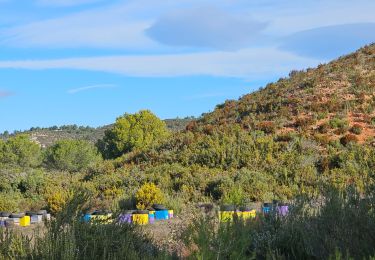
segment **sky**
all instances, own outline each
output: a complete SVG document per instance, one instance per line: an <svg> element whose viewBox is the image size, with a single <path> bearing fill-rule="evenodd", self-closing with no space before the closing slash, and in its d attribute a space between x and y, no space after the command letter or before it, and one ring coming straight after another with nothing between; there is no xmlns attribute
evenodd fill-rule
<svg viewBox="0 0 375 260"><path fill-rule="evenodd" d="M162 119L178 117L197 116L213 110L216 105L228 99L236 99L282 77L286 77L291 70L301 70L327 62L375 41L375 1L369 0L199 0L0 0L0 132L68 124L99 126L113 123L117 117L125 113L133 113L143 109L150 109Z"/></svg>

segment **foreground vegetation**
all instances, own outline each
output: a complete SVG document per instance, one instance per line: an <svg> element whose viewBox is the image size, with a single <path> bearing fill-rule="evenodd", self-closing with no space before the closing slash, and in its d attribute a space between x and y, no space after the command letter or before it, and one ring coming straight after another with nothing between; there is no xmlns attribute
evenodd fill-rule
<svg viewBox="0 0 375 260"><path fill-rule="evenodd" d="M216 215L196 214L188 228L180 235L185 247L189 249L189 253L182 255L177 252L168 252L157 247L147 234L139 227L124 224L101 222L89 224L80 220L89 197L78 191L58 216L52 222L48 223L45 230L36 230L33 236L26 236L11 230L0 230L0 259L174 259L180 257L192 259L369 259L375 257L375 203L373 190L369 190L364 197L350 187L344 192L338 192L334 190L325 191L319 200L300 197L294 202L290 212L287 216L280 216L273 212L267 215L258 215L257 219L244 221L236 218L230 223L218 223Z"/></svg>
<svg viewBox="0 0 375 260"><path fill-rule="evenodd" d="M81 221L82 213L87 201L88 196L81 192L77 192L52 222L46 222L46 227L39 230L35 230L33 235L24 235L11 230L0 230L0 258L3 259L62 259L66 260L85 259L162 259L165 254L152 245L151 240L145 235L140 232L133 226L116 223L111 224L98 222L94 224L89 224Z"/></svg>
<svg viewBox="0 0 375 260"><path fill-rule="evenodd" d="M285 258L306 259L350 256L356 258L373 257L374 211L373 196L375 160L374 138L375 130L375 67L375 44L328 64L302 72L292 72L291 76L252 94L244 96L238 101L229 101L216 107L215 111L189 123L184 131L170 131L166 124L149 111L123 115L110 127L104 129L98 142L70 138L56 141L43 148L27 134L10 135L0 140L0 211L18 211L47 209L59 219L72 200L78 196L77 189L89 195L85 203L86 208L118 211L123 209L146 208L156 202L163 202L178 213L198 202L223 203L246 205L252 202L274 200L294 201L301 196L305 199L297 203L290 217L284 219L268 217L253 223L239 223L215 229L210 221L196 222L187 243L197 257L210 258ZM58 255L67 252L67 259L94 257L85 253L97 252L95 248L86 252L84 248L99 246L101 251L97 255L106 258L122 258L126 252L112 251L116 235L133 237L139 235L135 229L127 227L116 229L114 225L88 226L70 217L71 221L49 226L46 235L56 238L56 245L42 238L31 244L16 237L15 251L23 247L25 257L58 259ZM167 256L159 251L140 250L144 242L129 249L129 256L136 258ZM13 234L4 234L2 244L13 243ZM95 243L98 234L103 234L109 238L100 242ZM321 192L324 186L337 191L333 194ZM320 204L319 210L314 212L308 203ZM357 239L361 243L349 242L350 237ZM58 231L57 226L64 226L64 232ZM224 239L236 238L232 244ZM78 127L78 131L93 130ZM78 248L80 252L72 252L71 248ZM153 247L146 238L145 245ZM79 234L87 234L79 240ZM210 238L205 243L203 237Z"/></svg>

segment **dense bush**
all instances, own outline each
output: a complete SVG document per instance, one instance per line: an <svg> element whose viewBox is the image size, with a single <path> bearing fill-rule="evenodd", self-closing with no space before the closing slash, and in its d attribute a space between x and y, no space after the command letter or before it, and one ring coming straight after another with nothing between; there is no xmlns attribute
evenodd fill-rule
<svg viewBox="0 0 375 260"><path fill-rule="evenodd" d="M160 204L164 202L164 197L162 192L155 184L151 183L147 183L143 185L142 185L138 191L136 193L136 199L137 205L136 205L138 209L149 209L151 208L153 204Z"/></svg>
<svg viewBox="0 0 375 260"><path fill-rule="evenodd" d="M368 259L375 256L375 216L373 212L375 200L372 191L365 197L348 188L343 194L332 190L325 194L324 201L312 199L301 198L296 201L287 217L282 217L272 213L266 217L260 216L257 220L244 222L235 218L234 223L226 223L218 225L216 218L197 218L184 235L186 247L195 248L191 259L248 259L252 258L259 259L319 259L340 258Z"/></svg>
<svg viewBox="0 0 375 260"><path fill-rule="evenodd" d="M90 165L94 165L101 159L95 146L88 142L83 140L60 140L52 146L47 149L45 163L50 167L59 170L72 172L76 172L86 170Z"/></svg>
<svg viewBox="0 0 375 260"><path fill-rule="evenodd" d="M145 149L154 144L159 142L168 136L168 132L165 123L148 110L145 110L135 114L126 114L123 116L118 118L112 128L106 131L103 140L99 140L98 145L99 148L105 158L115 158L120 156L125 153L130 152L135 149Z"/></svg>
<svg viewBox="0 0 375 260"><path fill-rule="evenodd" d="M348 127L348 124L347 120L335 117L336 118L332 118L329 122L329 126L330 124L331 128L334 128L343 129Z"/></svg>
<svg viewBox="0 0 375 260"><path fill-rule="evenodd" d="M9 138L5 142L0 139L0 163L6 164L10 164L15 166L28 167L35 167L40 165L42 160L41 150L38 144L30 140L29 136L24 134L20 134Z"/></svg>
<svg viewBox="0 0 375 260"><path fill-rule="evenodd" d="M357 124L354 124L351 129L350 131L354 134L359 135L361 134L363 129L361 125Z"/></svg>

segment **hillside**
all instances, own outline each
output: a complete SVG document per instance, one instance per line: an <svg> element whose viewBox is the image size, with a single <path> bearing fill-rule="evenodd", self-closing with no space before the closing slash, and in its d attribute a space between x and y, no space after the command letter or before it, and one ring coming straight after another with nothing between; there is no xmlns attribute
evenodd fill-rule
<svg viewBox="0 0 375 260"><path fill-rule="evenodd" d="M32 140L38 143L43 147L47 147L53 144L57 141L63 139L73 139L86 140L95 143L104 136L106 130L112 127L112 125L108 125L96 128L73 125L67 125L65 126L56 126L45 128L34 127L27 131L16 133L26 133L30 135ZM163 120L166 124L168 129L173 132L184 130L186 127L193 119L192 117L188 117L183 119L177 118L173 119L169 119ZM0 134L0 139L6 139L8 135Z"/></svg>
<svg viewBox="0 0 375 260"><path fill-rule="evenodd" d="M210 132L213 128L236 124L247 130L259 130L281 136L296 134L312 137L323 144L337 140L347 135L352 139L361 143L372 142L375 134L375 44L360 49L356 52L316 68L303 71L291 71L290 77L281 79L275 83L268 84L265 88L242 97L237 101L231 100L217 106L213 112L206 114L199 120L190 124L187 129Z"/></svg>

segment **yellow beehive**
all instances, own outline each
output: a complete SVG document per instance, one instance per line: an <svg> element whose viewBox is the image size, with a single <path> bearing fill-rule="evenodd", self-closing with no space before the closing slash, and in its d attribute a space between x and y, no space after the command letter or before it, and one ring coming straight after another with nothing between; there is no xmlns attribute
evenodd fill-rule
<svg viewBox="0 0 375 260"><path fill-rule="evenodd" d="M134 224L141 225L145 225L149 223L149 214L133 214L132 219Z"/></svg>
<svg viewBox="0 0 375 260"><path fill-rule="evenodd" d="M254 219L256 216L256 210L253 210L249 211L241 212L241 217L245 220L250 219Z"/></svg>
<svg viewBox="0 0 375 260"><path fill-rule="evenodd" d="M233 211L220 211L219 214L219 220L222 222L229 222L233 221L233 217L235 212Z"/></svg>
<svg viewBox="0 0 375 260"><path fill-rule="evenodd" d="M113 222L112 215L113 214L107 214L105 215L92 215L90 220L93 222L104 223L108 224Z"/></svg>
<svg viewBox="0 0 375 260"><path fill-rule="evenodd" d="M20 219L20 226L24 227L29 226L30 226L31 219L30 216L25 216L21 218Z"/></svg>

